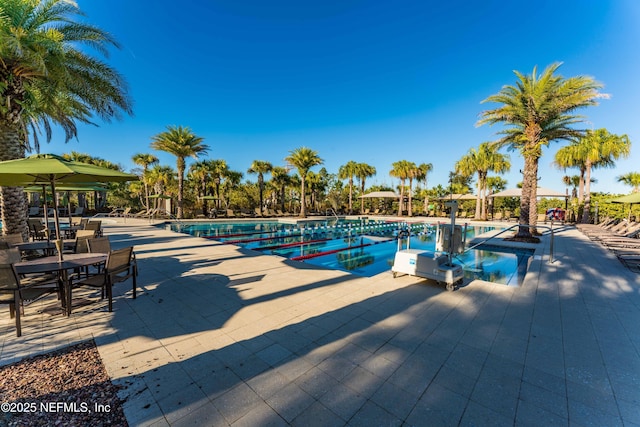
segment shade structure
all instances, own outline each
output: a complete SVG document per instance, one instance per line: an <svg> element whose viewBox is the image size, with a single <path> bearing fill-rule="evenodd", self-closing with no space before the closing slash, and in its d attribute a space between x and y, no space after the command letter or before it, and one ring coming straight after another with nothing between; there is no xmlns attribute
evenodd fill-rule
<svg viewBox="0 0 640 427"><path fill-rule="evenodd" d="M619 203L624 204L628 203L630 205L629 210L628 219L630 220L631 217L632 205L640 203L640 192L636 192L638 193L632 193L628 195L619 197L614 199L610 200L610 202L615 203Z"/></svg>
<svg viewBox="0 0 640 427"><path fill-rule="evenodd" d="M392 191L375 191L358 197L363 198L393 198L397 199L401 196L397 194Z"/></svg>
<svg viewBox="0 0 640 427"><path fill-rule="evenodd" d="M537 197L541 197L564 198L568 197L566 193L557 192L557 191L541 187L537 187ZM522 188L513 188L489 195L488 197L521 197L522 193Z"/></svg>
<svg viewBox="0 0 640 427"><path fill-rule="evenodd" d="M635 204L640 203L640 192L636 192L638 193L632 193L628 195L619 197L614 199L610 200L610 202L615 203L624 203Z"/></svg>
<svg viewBox="0 0 640 427"><path fill-rule="evenodd" d="M439 200L445 200L443 201L450 200L476 200L478 196L471 194L449 194L451 195L443 196L436 199Z"/></svg>
<svg viewBox="0 0 640 427"><path fill-rule="evenodd" d="M122 182L134 180L138 180L138 176L110 169L84 163L68 160L54 154L37 154L25 158L0 162L0 186L25 186L41 184L49 184L54 195L56 191L56 185L60 183L70 184L75 183L116 182ZM54 196L54 214L56 234L61 246L60 225L58 215L58 203ZM62 261L62 251L59 249L59 257Z"/></svg>

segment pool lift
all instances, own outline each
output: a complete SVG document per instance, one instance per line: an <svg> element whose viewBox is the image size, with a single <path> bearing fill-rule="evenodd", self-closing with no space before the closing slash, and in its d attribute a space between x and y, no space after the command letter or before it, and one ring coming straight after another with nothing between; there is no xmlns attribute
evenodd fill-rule
<svg viewBox="0 0 640 427"><path fill-rule="evenodd" d="M391 270L394 278L400 273L434 280L439 283L445 283L448 291L454 291L457 284L461 284L464 276L462 266L453 264L452 257L454 253L460 253L464 251L466 233L464 233L461 225L455 225L455 217L457 210L457 201L451 201L444 204L451 209L451 224L438 224L436 236L436 252L414 249L410 249L410 230L403 230L398 233L398 249L395 255L394 263ZM407 242L406 249L402 249L402 241L405 237Z"/></svg>

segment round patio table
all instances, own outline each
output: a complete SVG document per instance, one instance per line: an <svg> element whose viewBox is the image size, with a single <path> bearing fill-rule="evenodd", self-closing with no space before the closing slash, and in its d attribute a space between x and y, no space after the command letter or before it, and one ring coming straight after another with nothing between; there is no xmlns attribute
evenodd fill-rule
<svg viewBox="0 0 640 427"><path fill-rule="evenodd" d="M53 272L60 274L62 284L61 295L62 296L63 312L69 317L71 313L71 283L69 275L69 270L79 269L86 266L104 263L107 258L107 254L101 253L80 253L76 254L65 254L63 260L60 262L58 256L49 256L26 261L19 262L14 265L18 274L35 274Z"/></svg>

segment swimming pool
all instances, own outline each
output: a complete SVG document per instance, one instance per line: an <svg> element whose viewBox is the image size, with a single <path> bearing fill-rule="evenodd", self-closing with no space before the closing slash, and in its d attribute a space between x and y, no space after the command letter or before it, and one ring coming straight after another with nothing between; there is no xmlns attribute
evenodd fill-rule
<svg viewBox="0 0 640 427"><path fill-rule="evenodd" d="M300 223L273 220L269 221L172 223L166 226L172 230L239 246L258 251L329 268L341 270L368 277L390 270L398 247L397 230L407 229L411 231L410 248L435 251L435 226L422 222L413 223L364 219L354 220L334 220L305 221ZM513 286L521 285L532 251L520 250L507 253L496 247L482 247L454 256L454 263L462 265L467 279L478 279ZM470 226L467 230L467 240L476 235L490 231L494 227Z"/></svg>

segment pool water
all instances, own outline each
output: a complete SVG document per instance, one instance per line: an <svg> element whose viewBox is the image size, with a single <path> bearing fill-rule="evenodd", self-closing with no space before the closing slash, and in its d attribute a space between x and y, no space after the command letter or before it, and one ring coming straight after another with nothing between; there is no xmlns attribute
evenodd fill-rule
<svg viewBox="0 0 640 427"><path fill-rule="evenodd" d="M425 223L416 223L364 220L322 220L318 221L306 221L300 224L272 221L238 222L201 222L186 224L167 224L171 230L202 237L312 264L368 277L390 270L398 247L398 230L407 229L411 230L410 248L435 251L435 226ZM465 279L478 279L513 286L521 285L532 251L518 250L511 253L503 252L501 248L486 247L472 250L454 257L453 262L463 266ZM467 240L493 229L493 227L482 227L467 227ZM404 238L402 248L407 247Z"/></svg>

